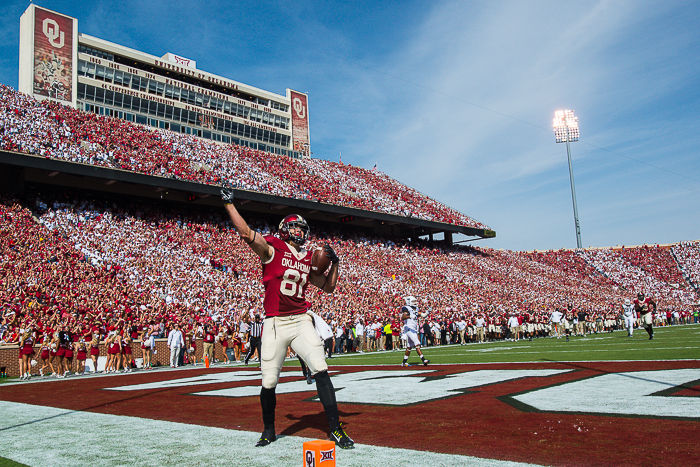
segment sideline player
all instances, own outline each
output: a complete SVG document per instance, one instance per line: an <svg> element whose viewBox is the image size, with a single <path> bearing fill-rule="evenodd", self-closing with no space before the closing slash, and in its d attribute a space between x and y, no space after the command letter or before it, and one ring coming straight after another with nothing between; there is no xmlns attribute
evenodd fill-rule
<svg viewBox="0 0 700 467"><path fill-rule="evenodd" d="M625 299L624 304L622 305L625 327L628 333L628 337L633 337L633 332L634 324L636 317L635 307L631 303L630 299Z"/></svg>
<svg viewBox="0 0 700 467"><path fill-rule="evenodd" d="M653 311L655 312L657 308L655 301L649 297L645 297L645 293L638 293L637 297L634 301L634 305L635 311L639 312L641 321L646 330L649 335L649 340L653 340L653 324L652 311L651 307L653 306Z"/></svg>
<svg viewBox="0 0 700 467"><path fill-rule="evenodd" d="M232 190L222 188L221 194L225 209L239 235L261 259L265 292L264 301L265 317L263 329L260 360L262 376L262 385L260 396L264 429L256 446L265 446L276 440L275 424L276 388L289 345L305 361L315 379L319 398L325 410L330 429L330 439L343 449L354 448L354 442L345 432L340 422L334 388L327 370L323 344L315 330L311 317L307 312L309 306L305 299L306 288L310 283L327 293L332 293L336 286L339 273L339 258L329 245L324 245L324 250L332 262L327 276L311 271L312 252L302 249L309 235L309 226L300 215L288 215L279 223L278 236L263 236L251 229L233 204L234 194Z"/></svg>
<svg viewBox="0 0 700 467"><path fill-rule="evenodd" d="M417 301L415 297L411 296L404 297L405 304L401 309L402 314L400 318L404 321L403 332L406 339L406 350L404 354L402 366L408 366L407 362L412 348L414 348L426 367L430 361L426 359L421 350L420 341L418 335L418 324L417 320L418 316L425 318L428 314L427 312L421 313L418 312Z"/></svg>

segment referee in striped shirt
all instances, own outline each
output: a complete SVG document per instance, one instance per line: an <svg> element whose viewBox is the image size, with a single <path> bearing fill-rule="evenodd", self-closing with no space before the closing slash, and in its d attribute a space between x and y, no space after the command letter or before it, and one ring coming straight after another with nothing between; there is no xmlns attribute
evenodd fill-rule
<svg viewBox="0 0 700 467"><path fill-rule="evenodd" d="M245 365L249 365L247 364L257 348L258 359L260 362L261 356L261 338L263 323L259 314L255 314L255 321L250 325L249 344L249 350L245 358Z"/></svg>

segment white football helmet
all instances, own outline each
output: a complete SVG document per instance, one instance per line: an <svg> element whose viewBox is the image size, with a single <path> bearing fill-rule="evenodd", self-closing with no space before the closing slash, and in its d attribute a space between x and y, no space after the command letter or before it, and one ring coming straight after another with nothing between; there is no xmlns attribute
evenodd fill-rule
<svg viewBox="0 0 700 467"><path fill-rule="evenodd" d="M414 307L418 305L418 303L417 299L413 296L406 296L405 298L404 296L405 305Z"/></svg>

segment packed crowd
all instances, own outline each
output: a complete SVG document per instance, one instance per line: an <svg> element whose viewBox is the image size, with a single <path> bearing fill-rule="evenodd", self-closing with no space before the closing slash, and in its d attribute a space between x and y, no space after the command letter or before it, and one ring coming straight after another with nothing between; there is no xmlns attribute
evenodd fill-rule
<svg viewBox="0 0 700 467"><path fill-rule="evenodd" d="M153 129L125 121L80 111L54 103L39 102L6 86L0 85L0 149L51 158L209 184L226 186L298 199L303 199L398 215L479 228L487 228L483 224L402 184L381 172L318 159L293 159L237 145L227 145L159 129Z"/></svg>
<svg viewBox="0 0 700 467"><path fill-rule="evenodd" d="M686 279L696 288L700 287L700 241L693 241L691 242L682 242L673 246L671 250L682 270Z"/></svg>
<svg viewBox="0 0 700 467"><path fill-rule="evenodd" d="M25 201L0 199L0 304L2 312L0 342L18 344L30 328L36 344L55 341L61 332L69 332L75 345L105 338L143 342L165 336L177 324L187 342L204 337L206 325L240 357L245 338L246 322L262 312L262 290L259 261L248 250L219 211L165 211L113 201L66 197L40 197ZM330 243L342 259L342 277L334 294L316 294L310 289L312 309L331 324L335 338L334 351L377 350L401 345L399 311L404 295L418 296L420 308L431 313L420 322L422 338L427 345L495 339L545 336L552 332L550 317L554 310L562 310L573 327L581 312L586 316L584 332L604 332L620 326L621 303L641 291L654 296L659 306L657 319L687 323L699 296L684 277L697 277L700 242L674 245L675 263L669 247L649 246L639 248L536 252L527 253L468 247L439 248L422 242L402 243L386 239L353 237L316 229L310 246ZM272 232L269 226L260 223L255 227L262 233Z"/></svg>

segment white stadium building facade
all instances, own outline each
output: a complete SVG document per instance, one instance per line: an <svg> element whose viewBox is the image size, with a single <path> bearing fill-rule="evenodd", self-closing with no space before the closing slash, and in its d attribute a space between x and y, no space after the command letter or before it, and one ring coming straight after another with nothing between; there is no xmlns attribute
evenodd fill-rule
<svg viewBox="0 0 700 467"><path fill-rule="evenodd" d="M78 19L30 4L20 18L19 90L40 100L49 99L86 111L226 143L232 143L296 158L310 155L308 98L306 94L289 89L282 95L270 92L198 69L195 61L169 52L159 57L78 32Z"/></svg>

